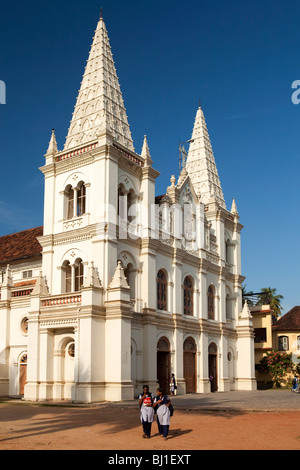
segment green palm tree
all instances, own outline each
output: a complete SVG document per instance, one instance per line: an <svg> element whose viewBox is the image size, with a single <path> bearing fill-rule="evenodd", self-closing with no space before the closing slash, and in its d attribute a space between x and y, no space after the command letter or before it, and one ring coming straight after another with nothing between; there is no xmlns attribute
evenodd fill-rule
<svg viewBox="0 0 300 470"><path fill-rule="evenodd" d="M277 319L281 316L283 308L281 304L281 300L284 298L282 295L276 294L276 290L275 288L267 287L268 288L263 288L262 287L261 292L257 305L270 305L270 307L273 312L275 319Z"/></svg>

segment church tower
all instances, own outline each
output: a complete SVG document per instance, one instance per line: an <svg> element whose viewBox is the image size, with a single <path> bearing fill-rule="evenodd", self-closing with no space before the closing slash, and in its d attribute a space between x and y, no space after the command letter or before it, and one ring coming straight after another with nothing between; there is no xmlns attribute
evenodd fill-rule
<svg viewBox="0 0 300 470"><path fill-rule="evenodd" d="M158 173L153 168L145 144L141 156L135 152L122 95L105 24L101 13L63 150L58 149L54 129L45 158L45 164L41 169L45 177L44 234L39 240L42 246L42 277L44 284L43 292L37 292L33 299L29 325L29 337L28 356L36 358L37 362L28 364L28 382L25 389L25 398L43 400L68 398L76 401L117 400L133 398L133 383L131 379L131 325L133 309L142 309L141 295L136 285L136 278L140 265L128 251L139 253L139 243L135 237L139 224L139 214L131 215L131 238L127 232L128 221L124 219L123 226L117 224L122 201L127 213L142 197L146 205L154 203L155 193L154 186ZM75 376L74 382L69 388L61 385L65 380L64 350L69 343L74 345L73 371L68 373ZM124 243L117 242L124 237Z"/></svg>

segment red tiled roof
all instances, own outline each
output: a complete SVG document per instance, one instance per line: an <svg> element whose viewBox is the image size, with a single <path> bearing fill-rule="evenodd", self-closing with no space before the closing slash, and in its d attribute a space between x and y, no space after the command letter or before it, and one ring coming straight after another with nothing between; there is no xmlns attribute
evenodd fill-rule
<svg viewBox="0 0 300 470"><path fill-rule="evenodd" d="M275 329L280 330L300 330L300 306L295 306L288 312L284 315L278 319L274 326Z"/></svg>
<svg viewBox="0 0 300 470"><path fill-rule="evenodd" d="M43 226L35 228L12 234L0 237L0 264L7 263L16 260L29 258L41 256L42 248L36 237L43 236Z"/></svg>

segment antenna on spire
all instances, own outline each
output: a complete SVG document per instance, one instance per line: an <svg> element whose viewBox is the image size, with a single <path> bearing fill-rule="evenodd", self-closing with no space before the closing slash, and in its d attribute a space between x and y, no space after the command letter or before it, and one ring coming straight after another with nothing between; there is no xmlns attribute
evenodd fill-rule
<svg viewBox="0 0 300 470"><path fill-rule="evenodd" d="M103 19L103 9L101 5L100 15L100 19Z"/></svg>

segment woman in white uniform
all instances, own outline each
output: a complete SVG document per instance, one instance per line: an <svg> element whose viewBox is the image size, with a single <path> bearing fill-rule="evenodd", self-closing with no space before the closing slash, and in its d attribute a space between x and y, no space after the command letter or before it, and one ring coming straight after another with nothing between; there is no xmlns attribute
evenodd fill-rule
<svg viewBox="0 0 300 470"><path fill-rule="evenodd" d="M169 431L170 419L170 411L169 407L171 402L168 396L163 394L163 388L159 388L157 391L157 395L153 401L153 407L157 409L157 421L159 434L164 437L165 440L167 440Z"/></svg>
<svg viewBox="0 0 300 470"><path fill-rule="evenodd" d="M143 427L143 438L151 438L151 431L152 423L154 419L153 396L151 392L149 392L149 386L144 384L143 391L139 396L140 416Z"/></svg>

